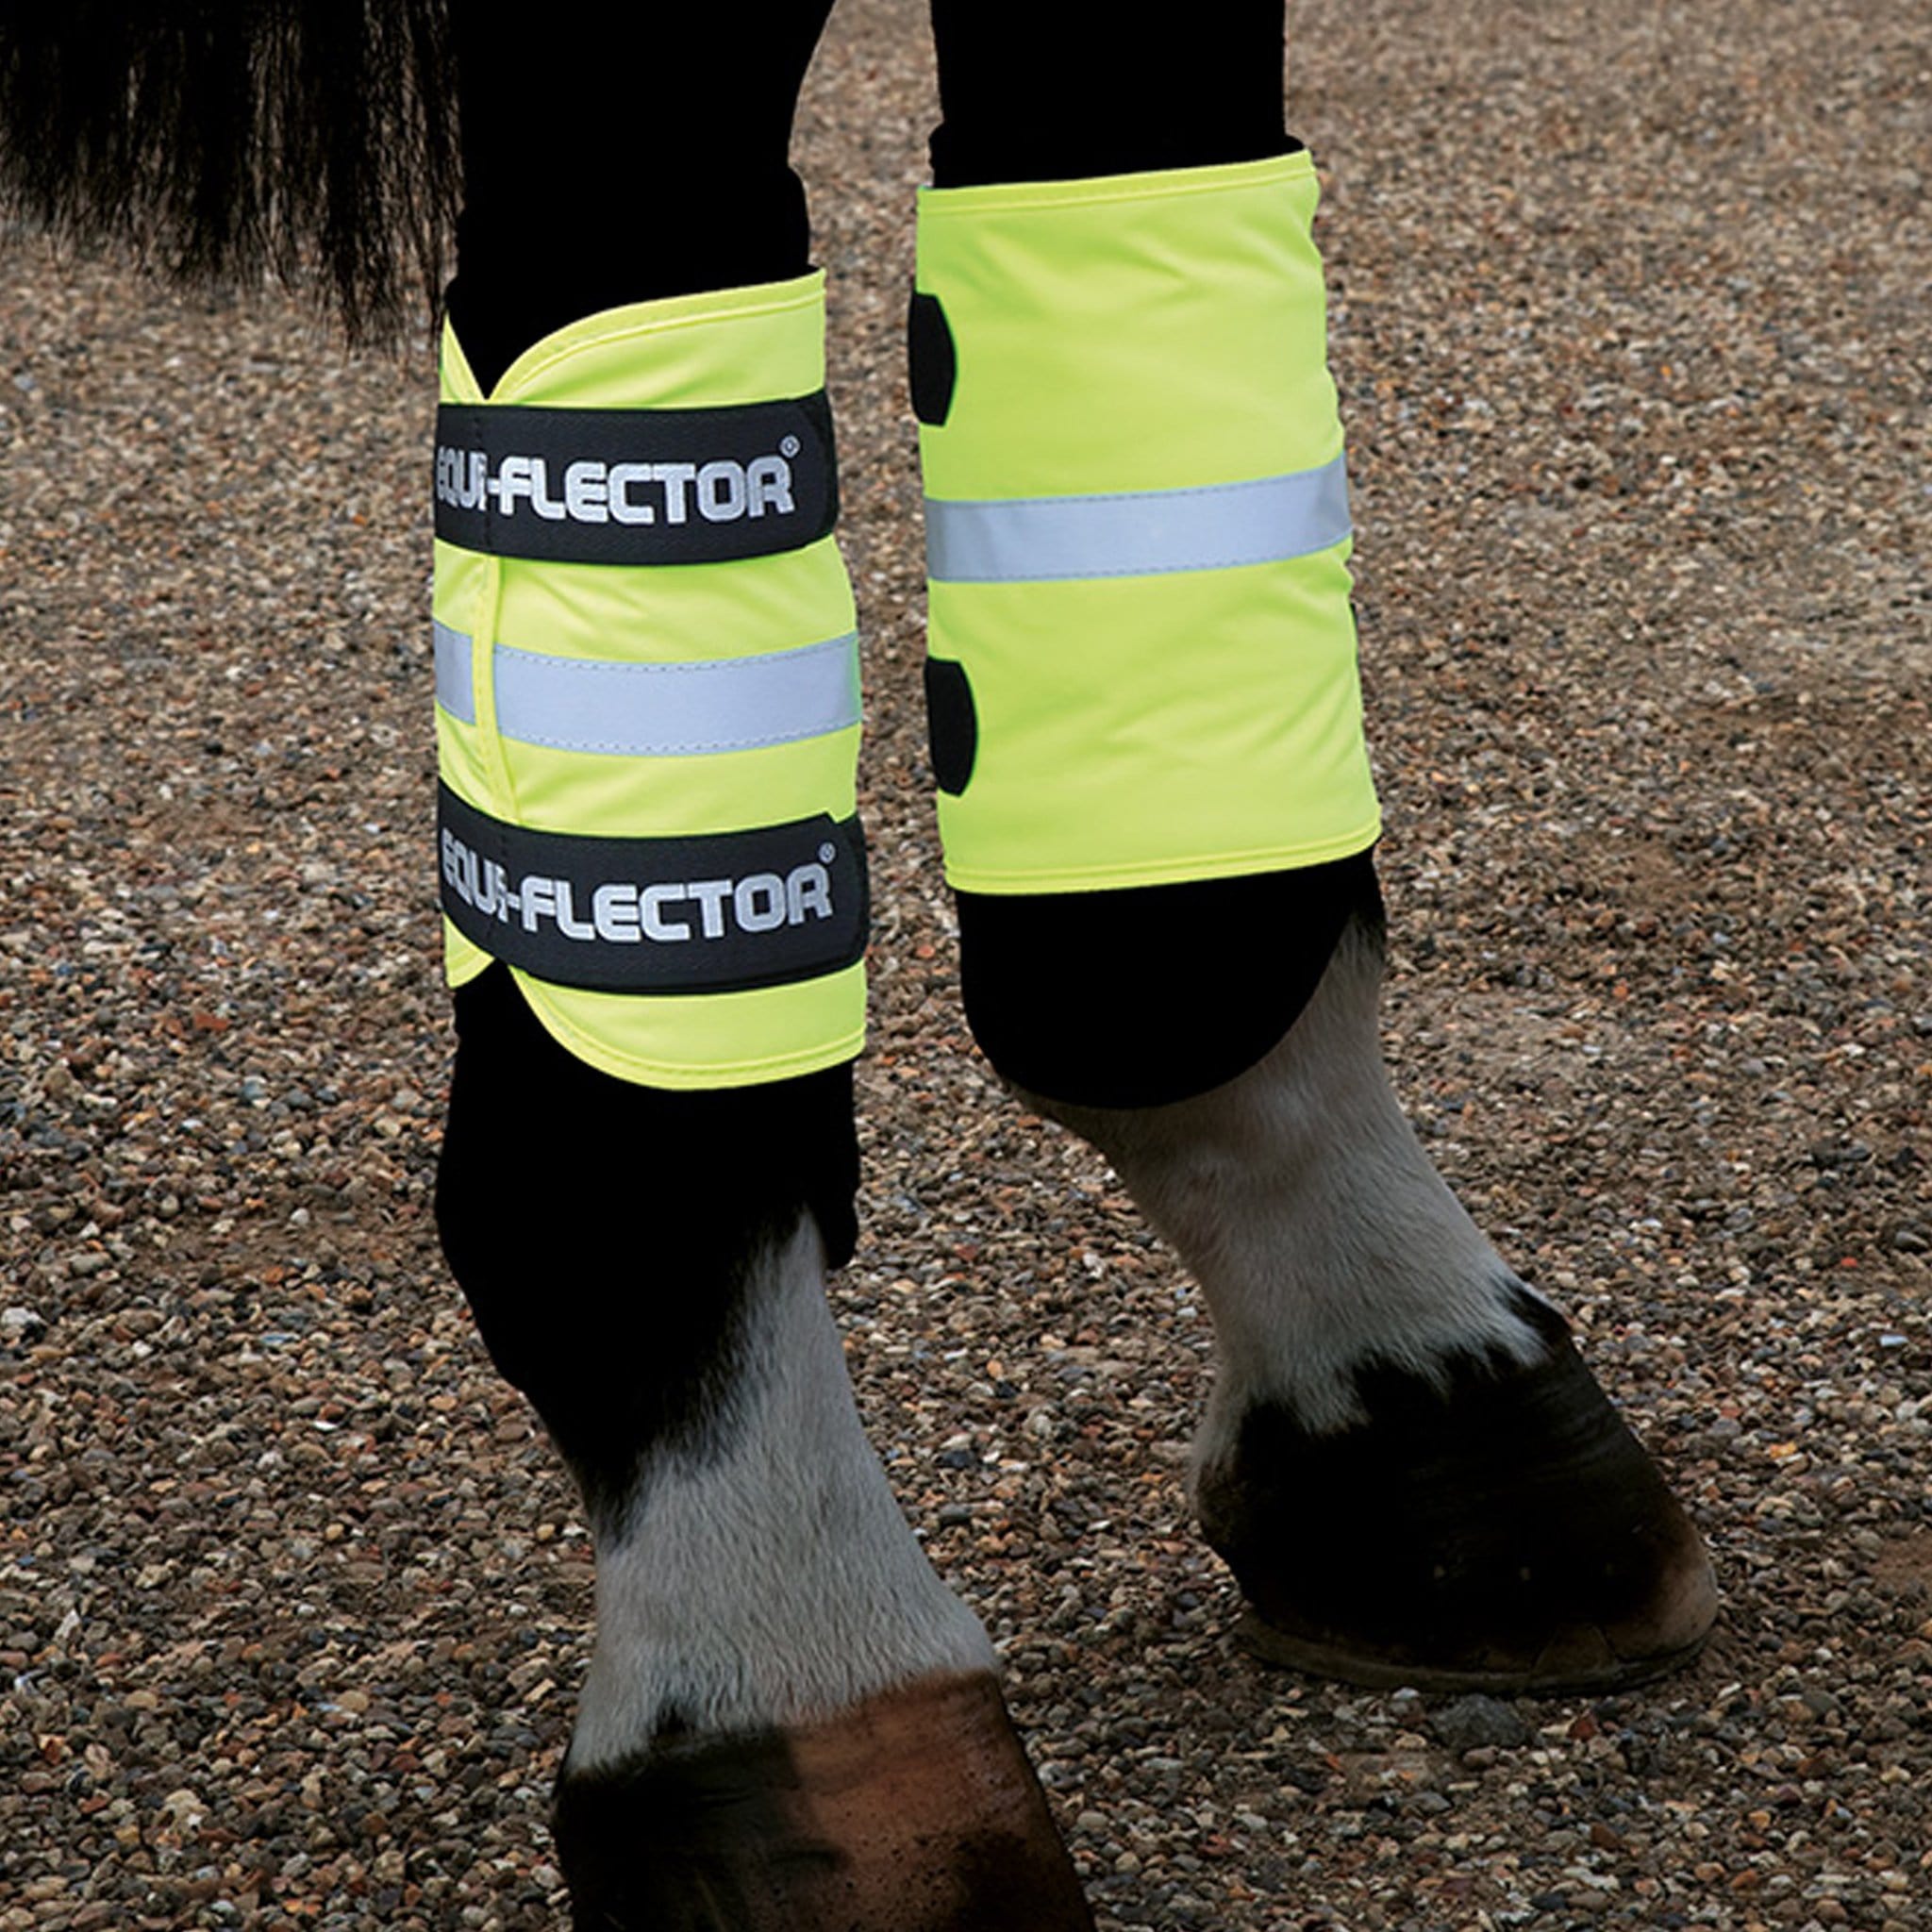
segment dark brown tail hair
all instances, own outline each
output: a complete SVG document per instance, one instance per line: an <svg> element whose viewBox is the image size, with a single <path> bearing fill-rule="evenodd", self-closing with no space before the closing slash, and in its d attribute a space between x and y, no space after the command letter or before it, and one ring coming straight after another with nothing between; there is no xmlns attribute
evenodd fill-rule
<svg viewBox="0 0 1932 1932"><path fill-rule="evenodd" d="M192 280L235 286L270 270L330 301L354 339L376 338L433 312L440 295L458 188L454 64L446 0L0 0L0 210L84 246L126 245L142 260Z"/></svg>

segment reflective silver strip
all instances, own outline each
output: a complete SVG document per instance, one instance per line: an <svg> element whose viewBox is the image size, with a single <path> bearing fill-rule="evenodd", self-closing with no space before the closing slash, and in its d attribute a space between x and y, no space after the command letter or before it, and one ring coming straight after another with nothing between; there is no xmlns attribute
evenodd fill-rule
<svg viewBox="0 0 1932 1932"><path fill-rule="evenodd" d="M1226 569L1279 561L1328 549L1351 535L1344 456L1315 469L1241 483L1146 492L986 501L925 501L928 575L937 582L998 582L1095 578Z"/></svg>
<svg viewBox="0 0 1932 1932"><path fill-rule="evenodd" d="M472 640L469 635L458 632L438 621L433 621L436 703L458 722L472 725L475 723L472 664Z"/></svg>
<svg viewBox="0 0 1932 1932"><path fill-rule="evenodd" d="M565 658L498 644L493 653L496 725L504 739L567 751L642 757L713 754L778 745L823 736L858 724L861 716L857 632L797 649L734 658L667 663L620 663ZM463 700L467 705L469 640L449 632L453 663L460 647ZM445 696L443 630L438 629L438 700L460 717Z"/></svg>

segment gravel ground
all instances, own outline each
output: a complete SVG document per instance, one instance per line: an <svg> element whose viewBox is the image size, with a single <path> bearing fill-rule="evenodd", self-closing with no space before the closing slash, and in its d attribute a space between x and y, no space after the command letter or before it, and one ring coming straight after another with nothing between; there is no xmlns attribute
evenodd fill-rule
<svg viewBox="0 0 1932 1932"><path fill-rule="evenodd" d="M1726 1621L1692 1673L1623 1699L1507 1704L1359 1693L1262 1671L1231 1644L1234 1592L1188 1529L1178 1475L1208 1351L1200 1301L1095 1157L1021 1114L969 1050L924 784L915 473L897 339L932 81L912 0L846 0L802 127L834 295L852 559L869 643L869 813L879 866L864 1246L835 1290L865 1409L912 1521L1006 1651L1013 1697L1106 1928L1932 1927L1932 1450L1927 934L1927 53L1915 0L1298 7L1292 117L1330 175L1324 227L1361 528L1360 603L1395 951L1388 1031L1404 1095L1471 1208L1577 1323L1588 1353L1695 1507L1724 1576ZM433 958L424 469L432 394L427 353L350 361L278 297L216 309L13 238L0 258L0 1171L1 1174L0 1927L548 1928L558 1920L543 1809L585 1657L591 1566L575 1500L519 1398L494 1378L438 1258L426 1207L450 1042Z"/></svg>

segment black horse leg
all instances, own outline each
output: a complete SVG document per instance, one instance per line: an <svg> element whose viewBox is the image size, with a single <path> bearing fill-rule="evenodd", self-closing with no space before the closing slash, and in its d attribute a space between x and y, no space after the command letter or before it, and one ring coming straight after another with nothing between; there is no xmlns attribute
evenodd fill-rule
<svg viewBox="0 0 1932 1932"><path fill-rule="evenodd" d="M597 1647L557 1793L556 1834L579 1927L790 1932L951 1932L1018 1924L1072 1932L1088 1922L1070 1866L1007 1718L984 1632L933 1573L899 1511L857 1416L823 1277L852 1252L857 1159L849 1068L695 1092L633 1083L592 1068L557 1043L499 962L457 992L460 1043L437 1205L445 1248L497 1365L536 1405L584 1491L598 1554ZM485 393L530 345L580 318L617 308L802 277L808 267L805 197L785 158L793 101L830 0L799 5L573 9L512 39L484 8L458 8L466 192L451 325Z"/></svg>

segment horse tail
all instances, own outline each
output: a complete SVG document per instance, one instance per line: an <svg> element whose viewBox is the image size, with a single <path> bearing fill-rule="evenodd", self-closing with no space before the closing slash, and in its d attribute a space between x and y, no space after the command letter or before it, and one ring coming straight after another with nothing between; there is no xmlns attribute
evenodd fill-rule
<svg viewBox="0 0 1932 1932"><path fill-rule="evenodd" d="M459 187L449 0L7 0L0 8L0 210L86 247L128 246L142 260L194 281L235 287L270 271L331 301L353 338L378 335L436 308Z"/></svg>

